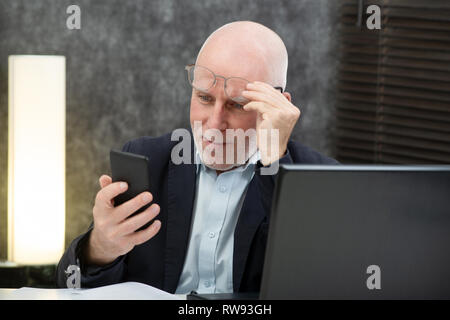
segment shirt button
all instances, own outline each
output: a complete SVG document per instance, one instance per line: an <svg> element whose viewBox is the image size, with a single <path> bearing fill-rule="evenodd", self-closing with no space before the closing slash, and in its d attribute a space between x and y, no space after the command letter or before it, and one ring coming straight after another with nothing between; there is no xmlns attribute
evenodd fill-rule
<svg viewBox="0 0 450 320"><path fill-rule="evenodd" d="M210 282L209 281L205 281L204 283L205 287L210 287Z"/></svg>
<svg viewBox="0 0 450 320"><path fill-rule="evenodd" d="M222 185L222 186L219 187L219 191L223 193L227 191L227 187Z"/></svg>
<svg viewBox="0 0 450 320"><path fill-rule="evenodd" d="M213 232L209 232L208 235L210 238L214 238L215 237L215 233Z"/></svg>

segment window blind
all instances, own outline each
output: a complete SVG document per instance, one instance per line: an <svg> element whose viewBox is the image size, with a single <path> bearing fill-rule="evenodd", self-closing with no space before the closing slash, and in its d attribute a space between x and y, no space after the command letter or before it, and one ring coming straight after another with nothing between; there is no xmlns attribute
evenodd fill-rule
<svg viewBox="0 0 450 320"><path fill-rule="evenodd" d="M357 0L344 0L340 8L341 63L338 72L336 150L338 159L343 163L371 163L416 164L450 163L450 1L446 0L415 0L365 1L362 7L363 13L361 26L357 26L359 4ZM381 30L369 30L366 26L366 21L369 15L365 14L367 5L377 4L381 10Z"/></svg>

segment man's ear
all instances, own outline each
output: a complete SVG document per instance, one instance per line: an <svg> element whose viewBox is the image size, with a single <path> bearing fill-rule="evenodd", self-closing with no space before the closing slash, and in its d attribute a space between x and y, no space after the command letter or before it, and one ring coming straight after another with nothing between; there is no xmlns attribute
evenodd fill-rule
<svg viewBox="0 0 450 320"><path fill-rule="evenodd" d="M285 92L281 93L290 101L288 102L292 102L291 95L289 92Z"/></svg>

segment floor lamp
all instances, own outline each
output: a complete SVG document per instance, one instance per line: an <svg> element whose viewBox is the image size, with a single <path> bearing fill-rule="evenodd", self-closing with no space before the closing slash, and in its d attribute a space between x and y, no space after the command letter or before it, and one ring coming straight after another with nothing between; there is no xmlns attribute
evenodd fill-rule
<svg viewBox="0 0 450 320"><path fill-rule="evenodd" d="M8 62L9 97L8 120L8 261L18 265L38 265L55 264L60 258L64 249L65 223L65 66L65 56L27 55L11 55Z"/></svg>

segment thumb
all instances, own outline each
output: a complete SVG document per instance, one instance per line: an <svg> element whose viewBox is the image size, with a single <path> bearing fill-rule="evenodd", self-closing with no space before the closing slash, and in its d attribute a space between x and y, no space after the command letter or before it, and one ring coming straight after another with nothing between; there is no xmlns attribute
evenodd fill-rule
<svg viewBox="0 0 450 320"><path fill-rule="evenodd" d="M112 178L110 176L106 175L102 175L99 179L99 182L100 186L102 189L108 185L112 183Z"/></svg>

